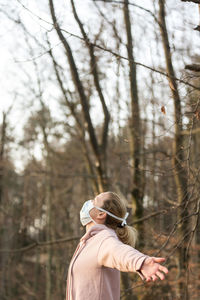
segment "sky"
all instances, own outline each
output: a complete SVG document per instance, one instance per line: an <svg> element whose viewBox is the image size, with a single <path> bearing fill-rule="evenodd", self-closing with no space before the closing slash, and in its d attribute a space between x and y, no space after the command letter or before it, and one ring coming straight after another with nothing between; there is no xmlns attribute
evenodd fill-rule
<svg viewBox="0 0 200 300"><path fill-rule="evenodd" d="M28 29L34 36L40 36L40 31L51 29L51 25L47 23L51 21L47 1L36 1L2 0L0 7L0 22L0 40L1 44L0 55L0 95L1 99L0 104L0 123L2 120L2 112L8 110L11 105L12 108L9 120L17 138L20 140L23 134L23 126L26 121L29 114L28 107L30 103L36 108L37 106L26 88L28 77L32 80L36 80L31 56L27 52L26 43L18 25L7 18L2 12L2 10L10 16L16 17L18 13ZM170 37L172 42L171 46L175 48L180 44L184 49L184 34L192 40L183 51L187 51L187 47L193 47L194 53L198 53L199 33L192 29L199 23L199 14L197 5L176 0L171 6L167 0L167 11L171 36ZM56 7L56 13L64 28L70 32L80 35L79 30L73 19L71 12L70 1L61 0ZM97 23L95 9L90 0L77 0L75 2L80 16L84 24L88 24L92 25L94 29ZM143 36L141 38L143 50L138 52L136 61L143 62L152 66L152 61L149 57L152 52L155 59L153 63L157 64L155 42L151 39L152 31L148 32L149 39L145 40ZM60 113L54 101L55 85L47 85L45 91L47 100L51 96L53 100L48 102L55 117ZM130 11L134 10L137 14L136 18L133 22L140 22L144 17L148 24L154 23L152 18L142 10L130 7ZM19 170L24 168L22 163L24 155L23 151L18 149L16 145L13 150L17 158L15 161L16 166ZM185 53L179 58L180 52L174 50L173 58L180 67L187 63L191 63L187 59ZM132 2L148 9L152 10L152 1L148 0L138 0ZM52 32L51 36L53 45L57 45L58 53L60 47L58 38ZM48 61L44 55L40 58L46 66L43 71L48 73ZM34 48L34 54L36 57L41 55L41 49ZM166 108L172 104L170 99L165 102ZM111 42L109 34L105 37L109 46L110 41ZM73 40L74 50L76 47L76 42L69 36L70 41ZM110 73L110 77L114 76L112 75L112 67L106 71ZM34 14L47 21L44 22L35 17ZM141 77L145 76L146 69L143 69ZM40 151L38 147L36 155L40 156ZM159 64L165 62L159 57ZM112 18L112 9L108 17ZM156 80L165 80L158 76ZM136 36L136 40L140 41L140 37ZM98 118L98 110L97 112L94 118ZM31 10L26 10L21 4ZM184 10L184 16L179 14ZM24 94L27 95L25 98L20 96ZM147 26L147 30L152 27ZM145 88L143 92L145 95Z"/></svg>

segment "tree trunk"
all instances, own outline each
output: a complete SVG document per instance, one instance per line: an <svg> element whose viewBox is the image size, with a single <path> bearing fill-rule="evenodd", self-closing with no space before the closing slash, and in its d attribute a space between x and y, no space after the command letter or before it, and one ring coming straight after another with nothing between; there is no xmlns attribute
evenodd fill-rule
<svg viewBox="0 0 200 300"><path fill-rule="evenodd" d="M133 203L136 210L135 214L134 219L139 219L143 217L143 208L144 186L144 173L142 170L142 161L141 152L142 142L141 133L142 135L141 129L141 125L139 105L138 93L136 73L136 66L134 62L133 47L133 42L131 29L131 25L129 11L128 0L124 0L124 17L126 30L127 42L127 50L129 62L129 77L130 85L131 107L131 112L132 112L130 121L131 147L131 152L133 171L133 186L132 193ZM141 221L138 226L139 233L140 237L140 242L142 246L143 236L144 235L143 224Z"/></svg>
<svg viewBox="0 0 200 300"><path fill-rule="evenodd" d="M144 189L143 185L144 181L144 174L141 169L142 165L141 148L142 148L141 127L140 115L139 104L137 83L136 72L136 65L134 64L133 45L130 16L129 11L128 0L125 0L123 9L125 26L126 30L127 44L127 51L129 62L129 79L130 87L131 109L131 116L129 126L130 130L131 142L130 144L131 148L131 155L133 171L132 179L133 187L131 192L132 196L133 205L135 208L134 221L143 217L143 203ZM142 248L144 244L144 233L143 224L141 221L137 226L139 233L139 246ZM129 285L129 279L128 275L122 275L122 280L123 288L126 289ZM130 289L126 297L126 300L133 299L134 295Z"/></svg>
<svg viewBox="0 0 200 300"><path fill-rule="evenodd" d="M46 238L49 242L51 239L51 221L52 197L52 192L50 180L50 174L49 170L47 170L46 187L46 205L47 209L46 211L47 217L47 221ZM47 249L47 254L46 273L46 300L51 300L52 298L52 278L51 274L52 264L52 246L50 245Z"/></svg>
<svg viewBox="0 0 200 300"><path fill-rule="evenodd" d="M7 114L3 113L3 121L1 127L1 133L0 154L0 204L3 208L6 203L5 202L9 199L4 199L4 167L5 151L6 129L6 115ZM4 276L1 276L0 281L0 293L4 300L8 297L7 293L7 289L8 275L8 271L9 253L2 253L1 257L0 258L0 262L1 274ZM9 249L11 246L11 242L9 238L8 238L12 233L12 225L10 217L6 216L2 213L2 220L3 228L1 228L0 243L5 248Z"/></svg>
<svg viewBox="0 0 200 300"><path fill-rule="evenodd" d="M6 133L6 115L7 114L3 113L3 120L1 128L1 135L0 152L0 204L2 203L3 193L3 176L4 170L3 166L4 154L5 143Z"/></svg>
<svg viewBox="0 0 200 300"><path fill-rule="evenodd" d="M184 138L182 134L182 123L181 102L178 90L177 83L175 79L175 74L172 62L171 56L171 52L168 37L167 29L165 19L165 0L159 0L159 23L165 57L166 65L167 72L169 76L168 79L174 102L174 111L175 131L175 135L173 147L173 162L174 174L177 191L177 198L178 202L181 206L179 215L181 239L183 239L183 242L179 250L179 262L180 274L183 281L183 277L187 271L187 264L188 260L187 249L187 243L189 239L188 233L189 231L189 222L187 218L185 218L188 214L187 204L188 200L187 185L187 173L184 167ZM180 286L179 293L181 297L185 296L187 300L188 292L187 285L181 281Z"/></svg>
<svg viewBox="0 0 200 300"><path fill-rule="evenodd" d="M51 157L51 153L48 140L48 135L46 131L46 121L44 116L45 110L46 109L44 104L41 98L40 97L40 102L42 107L41 112L41 120L40 124L43 136L44 149L45 165L46 170L45 181L45 194L46 216L46 241L50 241L52 237L52 198L53 190L51 180L52 180L51 175L53 172ZM47 249L46 275L46 291L45 296L46 300L51 300L52 298L52 278L51 274L52 266L52 246L50 245Z"/></svg>
<svg viewBox="0 0 200 300"><path fill-rule="evenodd" d="M39 295L39 291L38 290L39 286L40 270L40 248L37 247L35 253L36 260L34 268L34 294L35 294L32 298L32 300L33 300L37 299Z"/></svg>

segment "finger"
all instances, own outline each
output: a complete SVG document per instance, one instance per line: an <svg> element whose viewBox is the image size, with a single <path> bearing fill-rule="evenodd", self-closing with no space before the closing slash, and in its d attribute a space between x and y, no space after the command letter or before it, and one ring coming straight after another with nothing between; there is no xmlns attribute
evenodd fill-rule
<svg viewBox="0 0 200 300"><path fill-rule="evenodd" d="M151 281L151 277L146 277L146 281L149 282Z"/></svg>
<svg viewBox="0 0 200 300"><path fill-rule="evenodd" d="M162 280L164 280L165 277L164 274L158 271L157 270L156 275Z"/></svg>
<svg viewBox="0 0 200 300"><path fill-rule="evenodd" d="M153 275L151 276L153 281L155 281L159 278L155 275Z"/></svg>
<svg viewBox="0 0 200 300"><path fill-rule="evenodd" d="M160 268L158 269L166 274L168 273L168 269L165 267L161 265L158 267Z"/></svg>
<svg viewBox="0 0 200 300"><path fill-rule="evenodd" d="M153 257L155 262L160 263L165 261L165 258L161 257Z"/></svg>

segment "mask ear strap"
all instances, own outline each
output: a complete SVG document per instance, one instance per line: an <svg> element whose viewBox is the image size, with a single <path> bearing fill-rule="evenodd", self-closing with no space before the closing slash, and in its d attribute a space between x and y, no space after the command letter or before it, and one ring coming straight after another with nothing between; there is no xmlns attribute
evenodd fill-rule
<svg viewBox="0 0 200 300"><path fill-rule="evenodd" d="M95 206L93 207L95 207L99 210L104 212L111 216L112 217L118 220L122 221L121 225L123 228L126 224L127 226L127 224L126 220L129 214L127 211L124 218L122 218L118 217L111 213L107 211L102 208Z"/></svg>

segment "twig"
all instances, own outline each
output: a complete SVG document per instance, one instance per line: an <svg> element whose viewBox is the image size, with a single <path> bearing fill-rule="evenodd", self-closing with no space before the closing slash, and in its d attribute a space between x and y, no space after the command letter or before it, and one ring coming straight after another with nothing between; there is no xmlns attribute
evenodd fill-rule
<svg viewBox="0 0 200 300"><path fill-rule="evenodd" d="M0 253L6 253L4 252L10 253L14 253L25 252L30 250L36 247L45 246L56 244L64 243L80 239L80 236L76 236L78 237L65 238L51 241L41 242L37 242L39 241L32 243L32 244L25 247L24 247L17 249L0 249Z"/></svg>

